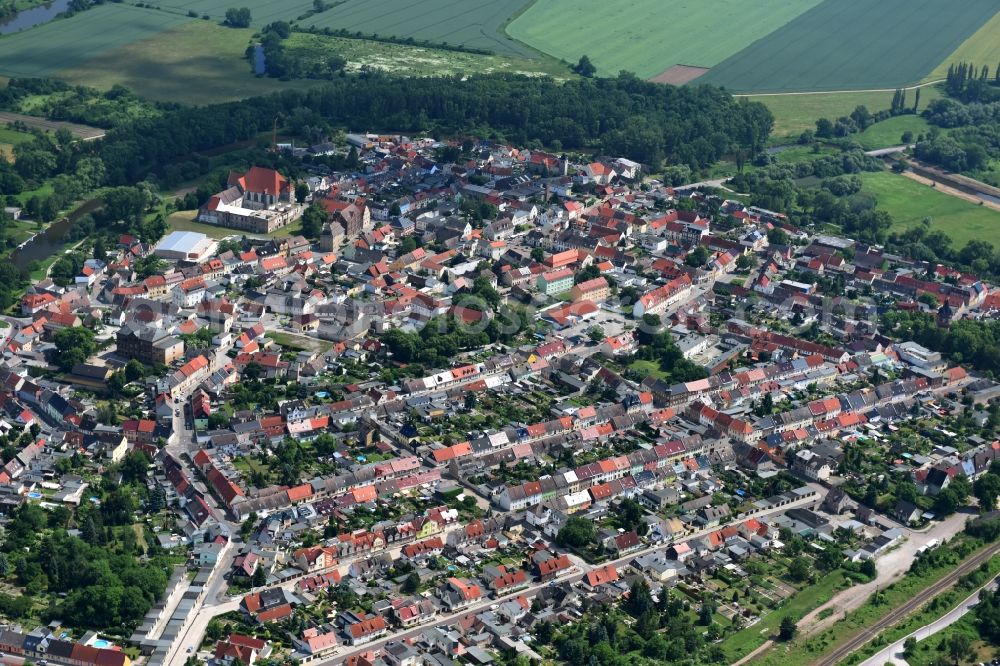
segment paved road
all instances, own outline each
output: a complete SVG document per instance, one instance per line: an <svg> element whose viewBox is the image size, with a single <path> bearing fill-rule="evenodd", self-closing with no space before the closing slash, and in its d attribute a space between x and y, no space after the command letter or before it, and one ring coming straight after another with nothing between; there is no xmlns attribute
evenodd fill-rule
<svg viewBox="0 0 1000 666"><path fill-rule="evenodd" d="M1000 544L992 544L976 555L968 559L960 566L861 632L816 662L816 666L834 666L841 663L850 655L863 647L881 632L907 617L929 601L950 587L962 576L972 571L1000 551Z"/></svg>
<svg viewBox="0 0 1000 666"><path fill-rule="evenodd" d="M238 549L232 540L226 543L210 576L206 591L199 602L194 605L185 622L184 626L171 646L164 663L168 665L182 665L187 659L187 648L191 647L193 651L197 651L211 618L215 616L238 608L239 601L231 601L224 604L216 604L216 599L225 589L226 582L224 577L230 568ZM213 613L203 613L202 610L210 606Z"/></svg>
<svg viewBox="0 0 1000 666"><path fill-rule="evenodd" d="M900 153L906 150L914 148L915 144L904 144L875 150L865 151L866 156L880 157Z"/></svg>
<svg viewBox="0 0 1000 666"><path fill-rule="evenodd" d="M908 666L908 662L902 657L903 651L903 645L906 639L911 637L920 642L953 624L966 615L979 601L980 593L984 590L995 590L998 582L994 579L976 591L949 613L929 624L915 631L885 648L860 664L860 666L882 666L889 663L901 666Z"/></svg>

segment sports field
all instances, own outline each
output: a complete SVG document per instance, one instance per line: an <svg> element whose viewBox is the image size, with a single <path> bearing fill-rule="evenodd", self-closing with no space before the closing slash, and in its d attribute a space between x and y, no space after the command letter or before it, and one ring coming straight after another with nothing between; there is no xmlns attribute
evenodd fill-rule
<svg viewBox="0 0 1000 666"><path fill-rule="evenodd" d="M717 65L696 81L724 86L736 92L782 92L890 88L917 83L923 79L997 13L997 0L963 0L959 7L951 0L826 0Z"/></svg>
<svg viewBox="0 0 1000 666"><path fill-rule="evenodd" d="M891 214L894 220L893 229L905 229L915 226L929 216L932 220L932 229L943 231L952 239L954 247L960 248L972 239L987 239L1000 247L1000 212L991 209L942 192L901 175L886 171L860 174L864 191L870 192L876 196L878 206Z"/></svg>
<svg viewBox="0 0 1000 666"><path fill-rule="evenodd" d="M820 0L638 0L539 0L507 27L507 34L539 50L570 62L576 62L581 55L587 54L602 75L614 75L624 69L646 78L653 78L676 64L710 68L818 4Z"/></svg>
<svg viewBox="0 0 1000 666"><path fill-rule="evenodd" d="M533 52L503 34L503 28L507 21L529 4L530 0L347 0L333 8L302 21L305 26L314 25L319 28L346 29L352 32L402 38L411 37L416 40L486 49L500 54L530 57Z"/></svg>
<svg viewBox="0 0 1000 666"><path fill-rule="evenodd" d="M0 38L0 74L8 77L21 76L37 77L50 75L57 71L101 55L134 41L148 37L190 21L187 17L135 7L123 4L109 3L91 9L64 20L55 20L42 26Z"/></svg>

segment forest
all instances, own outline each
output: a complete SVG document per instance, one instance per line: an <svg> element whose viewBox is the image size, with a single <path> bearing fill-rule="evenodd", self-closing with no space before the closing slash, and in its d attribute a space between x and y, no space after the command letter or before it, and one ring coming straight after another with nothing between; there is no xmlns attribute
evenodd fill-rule
<svg viewBox="0 0 1000 666"><path fill-rule="evenodd" d="M194 154L250 139L272 128L275 119L286 120L297 115L300 123L364 130L424 133L445 137L472 134L525 145L537 141L553 150L578 149L624 156L656 168L665 160L701 169L727 154L738 152L755 155L762 151L774 119L762 104L737 100L718 88L659 86L625 73L614 79L592 79L563 82L509 75L486 75L473 77L400 79L378 74L340 79L307 91L292 91L232 104L169 110L155 117L144 117L112 129L96 151L106 167L108 185L135 183L152 173L161 174L175 163L192 162Z"/></svg>
<svg viewBox="0 0 1000 666"><path fill-rule="evenodd" d="M986 168L991 160L1000 157L1000 65L993 71L987 66L980 67L970 63L961 63L950 67L944 87L948 97L932 101L922 114L933 127L915 146L914 155L921 160L957 172L973 172Z"/></svg>
<svg viewBox="0 0 1000 666"><path fill-rule="evenodd" d="M48 511L35 504L25 504L16 511L7 525L0 551L0 579L9 577L32 603L18 605L14 618L19 619L28 615L34 605L48 603L40 613L43 618L58 617L71 627L109 629L128 635L166 588L170 562L151 545L147 548L140 544L131 522L140 507L152 515L166 506L165 494L148 492L144 483L151 459L143 453L131 455L107 474L99 485L104 487L100 508L88 506L73 511L63 506ZM79 536L71 536L66 530L71 527L79 529Z"/></svg>

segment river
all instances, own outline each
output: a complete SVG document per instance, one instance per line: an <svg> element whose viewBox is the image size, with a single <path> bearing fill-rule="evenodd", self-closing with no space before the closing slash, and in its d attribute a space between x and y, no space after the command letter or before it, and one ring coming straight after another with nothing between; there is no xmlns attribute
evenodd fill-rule
<svg viewBox="0 0 1000 666"><path fill-rule="evenodd" d="M68 8L69 0L52 0L43 4L17 13L4 20L0 20L0 35L15 33L50 21Z"/></svg>
<svg viewBox="0 0 1000 666"><path fill-rule="evenodd" d="M99 199L91 199L82 204L68 216L54 222L15 250L10 255L10 261L20 269L26 269L34 261L43 261L61 251L65 244L63 239L79 218L88 213L92 212L101 206L103 202Z"/></svg>

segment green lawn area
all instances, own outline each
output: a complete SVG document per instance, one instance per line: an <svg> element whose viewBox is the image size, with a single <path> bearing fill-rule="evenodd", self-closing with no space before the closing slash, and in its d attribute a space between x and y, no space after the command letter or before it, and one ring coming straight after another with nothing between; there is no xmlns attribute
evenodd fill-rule
<svg viewBox="0 0 1000 666"><path fill-rule="evenodd" d="M344 0L335 3L333 8L304 20L303 25L321 28L342 29L365 34L414 39L419 42L444 43L488 50L498 54L530 57L535 54L523 45L507 37L503 32L503 28L511 18L530 4L530 0L387 0Z"/></svg>
<svg viewBox="0 0 1000 666"><path fill-rule="evenodd" d="M775 118L774 138L785 138L799 135L804 129L814 130L816 120L822 117L833 119L847 115L859 105L865 106L872 112L888 109L892 103L893 91L879 92L819 93L766 95L749 95L749 99L764 103L771 111ZM940 91L935 87L923 87L921 91L920 105L919 110L923 110L929 101L941 97ZM906 97L913 102L914 90L909 90Z"/></svg>
<svg viewBox="0 0 1000 666"><path fill-rule="evenodd" d="M4 126L0 126L0 144L6 144L11 146L21 144L29 141L34 138L32 134L12 129Z"/></svg>
<svg viewBox="0 0 1000 666"><path fill-rule="evenodd" d="M800 618L808 612L825 603L838 591L848 586L849 582L842 570L838 569L822 577L785 601L783 605L768 613L757 623L745 628L723 640L721 644L729 663L736 661L758 647L777 632L782 619L786 616Z"/></svg>
<svg viewBox="0 0 1000 666"><path fill-rule="evenodd" d="M303 89L317 85L319 81L281 81L277 79L254 76L244 54L254 32L250 29L232 29L207 21L193 20L130 42L87 58L80 58L63 64L54 75L71 83L106 89L120 84L148 99L196 105L208 104L255 96L292 88Z"/></svg>
<svg viewBox="0 0 1000 666"><path fill-rule="evenodd" d="M649 79L677 64L705 67L713 66L750 45L818 4L820 0L760 0L750 3L740 0L614 0L546 0L536 3L507 26L509 35L539 50L570 62L576 62L581 55L587 54L601 74L614 75L624 69Z"/></svg>
<svg viewBox="0 0 1000 666"><path fill-rule="evenodd" d="M1000 12L998 12L978 30L958 47L950 56L945 59L925 78L928 82L946 78L949 64L960 62L970 62L980 66L988 64L991 68L1000 61Z"/></svg>
<svg viewBox="0 0 1000 666"><path fill-rule="evenodd" d="M697 82L719 85L741 92L833 91L891 88L916 84L922 80L997 13L996 0L965 0L957 12L952 0L884 0L874 3L869 0L826 0L790 21L777 21L771 24L777 28L712 68Z"/></svg>
<svg viewBox="0 0 1000 666"><path fill-rule="evenodd" d="M901 175L886 171L861 174L863 190L875 194L879 207L890 213L894 220L894 229L903 229L913 227L929 216L932 220L932 229L941 230L951 238L955 247L963 247L970 239L1000 240L1000 212L941 192Z"/></svg>
<svg viewBox="0 0 1000 666"><path fill-rule="evenodd" d="M334 346L332 342L285 332L269 331L264 335L283 347L293 350L327 351Z"/></svg>
<svg viewBox="0 0 1000 666"><path fill-rule="evenodd" d="M10 237L13 241L16 246L26 240L31 236L39 231L39 227L36 223L23 220L16 220L8 223L7 227L9 231Z"/></svg>
<svg viewBox="0 0 1000 666"><path fill-rule="evenodd" d="M25 205L28 200L37 195L42 198L44 198L52 195L54 191L52 184L50 182L46 182L34 190L26 190L15 196L22 205Z"/></svg>
<svg viewBox="0 0 1000 666"><path fill-rule="evenodd" d="M168 231L191 231L203 233L212 238L219 239L234 235L238 236L243 234L237 230L202 223L195 221L196 211L181 211L170 214L167 218Z"/></svg>
<svg viewBox="0 0 1000 666"><path fill-rule="evenodd" d="M902 144L902 134L907 131L912 132L915 141L918 135L927 131L930 126L928 122L918 115L904 115L890 118L869 127L856 138L866 150L872 150L894 146ZM912 92L907 96L912 99Z"/></svg>
<svg viewBox="0 0 1000 666"><path fill-rule="evenodd" d="M668 373L662 371L656 361L646 360L635 360L628 366L631 368L639 371L649 376L654 376L663 379L668 378Z"/></svg>
<svg viewBox="0 0 1000 666"><path fill-rule="evenodd" d="M356 72L366 67L401 75L413 76L458 75L466 73L508 73L530 75L549 75L559 78L565 78L571 75L570 70L563 64L551 58L543 57L529 58L503 55L484 55L426 47L395 44L369 40L334 37L315 34L295 33L285 43L287 51L304 59L324 62L333 54L339 55L347 60L347 71Z"/></svg>

